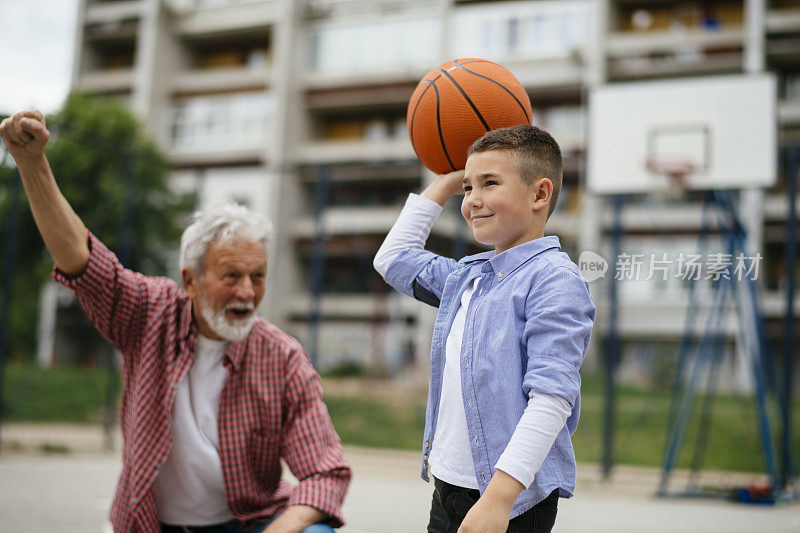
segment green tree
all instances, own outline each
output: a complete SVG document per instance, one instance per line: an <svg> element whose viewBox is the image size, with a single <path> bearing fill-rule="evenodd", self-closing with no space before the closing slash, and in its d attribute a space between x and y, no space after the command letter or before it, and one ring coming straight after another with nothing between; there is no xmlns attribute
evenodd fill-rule
<svg viewBox="0 0 800 533"><path fill-rule="evenodd" d="M140 125L130 112L116 103L73 93L68 97L63 107L57 114L45 117L52 136L46 152L57 181L64 195L89 229L113 251L122 256L125 249L129 250L125 266L152 275L164 275L167 271L165 252L175 247L185 218L194 205L194 195L176 195L167 185L169 164L166 158L143 133ZM29 359L35 351L37 317L40 288L48 278L52 263L35 226L26 198L21 192L18 212L13 285L9 333L9 352L13 357ZM0 168L0 238L4 248L12 181L18 178L14 169L7 165Z"/></svg>

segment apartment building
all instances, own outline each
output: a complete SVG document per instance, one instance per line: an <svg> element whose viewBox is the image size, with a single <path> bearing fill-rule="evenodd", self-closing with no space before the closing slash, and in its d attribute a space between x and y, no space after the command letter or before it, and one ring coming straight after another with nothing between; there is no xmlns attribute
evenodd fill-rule
<svg viewBox="0 0 800 533"><path fill-rule="evenodd" d="M587 91L606 82L768 71L777 73L780 88L779 133L782 147L800 143L800 1L715 1L579 0L539 1L383 0L81 0L72 88L118 100L130 106L174 162L173 186L198 191L200 207L222 200L237 201L272 217L278 233L270 253L269 287L263 310L266 316L300 339L323 369L352 365L391 377L409 369L425 371L434 311L390 291L371 267L371 260L410 191L417 191L432 177L416 159L406 133L405 112L412 90L425 71L453 57L483 57L509 67L527 89L534 107L534 123L553 133L565 156L564 189L548 228L575 260L583 249L609 254L610 200L585 192ZM678 279L663 283L622 281L620 319L628 378L649 371L676 346L684 327L687 286ZM624 213L625 249L681 250L695 245L701 217L700 198L690 195L689 202L658 204L645 197L628 197ZM751 207L745 214L755 249L764 250L764 305L774 335L782 313L783 245L787 212L783 170L776 188L742 192ZM457 255L480 250L455 209L446 211L435 226L429 244L436 252ZM591 285L599 310L595 343L604 336L606 288L602 280ZM730 349L736 351L735 322L729 323Z"/></svg>

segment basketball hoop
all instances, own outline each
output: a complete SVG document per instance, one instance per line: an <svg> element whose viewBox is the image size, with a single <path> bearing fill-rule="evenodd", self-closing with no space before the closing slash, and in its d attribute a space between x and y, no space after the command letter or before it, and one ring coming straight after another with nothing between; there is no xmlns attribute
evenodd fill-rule
<svg viewBox="0 0 800 533"><path fill-rule="evenodd" d="M677 200L684 196L687 186L687 179L695 170L695 165L686 159L664 159L648 158L645 165L650 174L665 178L659 183L654 185L652 190L655 195L664 199L671 200Z"/></svg>

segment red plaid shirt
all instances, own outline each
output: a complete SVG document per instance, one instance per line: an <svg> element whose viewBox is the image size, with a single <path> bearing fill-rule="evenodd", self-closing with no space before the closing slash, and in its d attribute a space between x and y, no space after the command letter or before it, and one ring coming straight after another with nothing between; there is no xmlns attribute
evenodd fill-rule
<svg viewBox="0 0 800 533"><path fill-rule="evenodd" d="M352 472L343 459L341 443L323 404L321 382L299 343L268 322L259 318L249 336L241 342L229 344L223 361L229 375L220 397L218 428L220 454L228 507L235 518L245 520L275 515L288 505L305 504L325 512L331 525L342 525L341 506ZM53 279L70 288L101 334L124 354L121 423L123 438L123 465L110 515L115 531L160 532L153 485L171 447L170 416L177 384L190 370L197 331L192 312L192 305L185 292L170 279L149 277L124 269L115 256L90 233L89 238L91 256L86 270L80 276L68 277L54 268ZM293 490L281 479L281 458L300 482Z"/></svg>

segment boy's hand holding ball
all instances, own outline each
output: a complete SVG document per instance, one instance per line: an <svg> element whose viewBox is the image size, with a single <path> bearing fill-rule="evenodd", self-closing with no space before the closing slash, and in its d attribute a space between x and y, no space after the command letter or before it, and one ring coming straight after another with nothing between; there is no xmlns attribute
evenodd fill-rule
<svg viewBox="0 0 800 533"><path fill-rule="evenodd" d="M464 170L458 170L445 174L438 175L434 181L420 194L422 196L436 202L444 207L446 202L451 196L463 194L463 185L462 181L464 176Z"/></svg>

